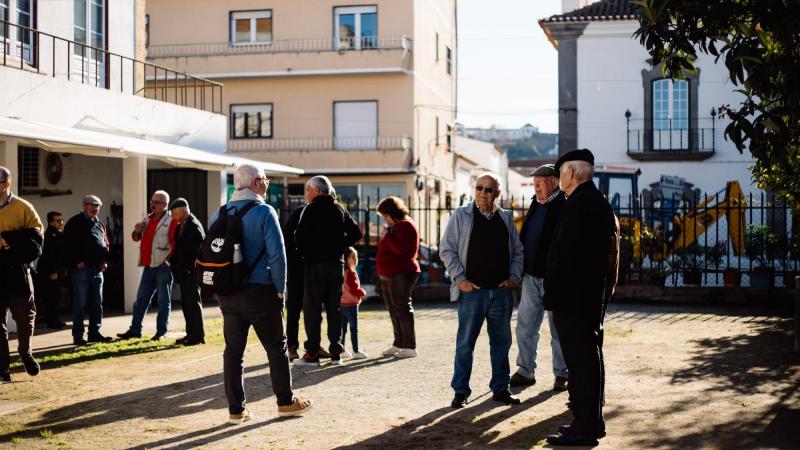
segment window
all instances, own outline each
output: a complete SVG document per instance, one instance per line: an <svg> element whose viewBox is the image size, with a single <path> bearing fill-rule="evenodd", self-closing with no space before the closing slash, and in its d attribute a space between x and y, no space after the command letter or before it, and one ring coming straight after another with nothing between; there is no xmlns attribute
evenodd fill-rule
<svg viewBox="0 0 800 450"><path fill-rule="evenodd" d="M9 26L7 31L10 38L6 40L6 27L0 27L0 37L5 43L4 49L5 53L17 58L22 57L27 64L34 64L32 47L34 36L32 31L22 29L17 27ZM0 0L0 19L29 28L33 28L33 0Z"/></svg>
<svg viewBox="0 0 800 450"><path fill-rule="evenodd" d="M272 43L272 10L262 10L260 11L240 11L231 13L230 33L231 45L251 45L255 44L268 45Z"/></svg>
<svg viewBox="0 0 800 450"><path fill-rule="evenodd" d="M452 53L451 49L448 45L446 48L446 68L447 74L453 75L452 74Z"/></svg>
<svg viewBox="0 0 800 450"><path fill-rule="evenodd" d="M0 0L0 20L9 21L10 17L9 16L9 3L8 5L9 0ZM0 29L0 38L5 39L5 27L3 25Z"/></svg>
<svg viewBox="0 0 800 450"><path fill-rule="evenodd" d="M38 148L20 146L18 150L19 165L20 171L19 184L20 182L20 190L39 187L39 166L40 152Z"/></svg>
<svg viewBox="0 0 800 450"><path fill-rule="evenodd" d="M149 48L150 38L150 15L148 14L146 15L145 16L145 48Z"/></svg>
<svg viewBox="0 0 800 450"><path fill-rule="evenodd" d="M231 139L250 138L272 138L272 122L273 104L254 104L252 105L231 105Z"/></svg>
<svg viewBox="0 0 800 450"><path fill-rule="evenodd" d="M435 118L435 143L437 150L440 143L440 137L439 128L440 130L439 122L439 118L437 115Z"/></svg>
<svg viewBox="0 0 800 450"><path fill-rule="evenodd" d="M334 38L337 50L357 50L378 48L377 35L377 6L361 6L359 7L338 7L334 9L335 22L334 25Z"/></svg>
<svg viewBox="0 0 800 450"><path fill-rule="evenodd" d="M661 79L653 81L652 97L652 110L653 130L683 130L688 128L688 82L685 80L678 80Z"/></svg>
<svg viewBox="0 0 800 450"><path fill-rule="evenodd" d="M377 149L378 145L378 118L378 101L348 101L346 102L334 102L334 148L338 150L354 150Z"/></svg>
<svg viewBox="0 0 800 450"><path fill-rule="evenodd" d="M74 40L78 43L102 49L105 48L105 14L104 10L105 6L103 0L74 0ZM93 58L96 56L90 50L80 45L76 45L74 51L76 55L81 55L88 58ZM97 54L98 58L102 58L103 54Z"/></svg>
<svg viewBox="0 0 800 450"><path fill-rule="evenodd" d="M439 34L437 33L435 33L435 61L438 62L439 60Z"/></svg>

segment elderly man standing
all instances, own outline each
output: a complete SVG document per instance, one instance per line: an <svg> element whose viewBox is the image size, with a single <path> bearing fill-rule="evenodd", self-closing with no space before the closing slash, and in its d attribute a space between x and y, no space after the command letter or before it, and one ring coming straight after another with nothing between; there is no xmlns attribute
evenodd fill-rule
<svg viewBox="0 0 800 450"><path fill-rule="evenodd" d="M544 318L543 293L543 285L547 256L552 238L565 200L563 195L558 188L558 175L553 164L544 164L532 172L535 194L521 229L520 239L524 247L524 275L522 285L522 295L517 314L516 337L518 349L517 363L518 369L511 379L511 386L521 386L532 385L536 383L534 371L537 367L537 349L540 337L540 329ZM568 372L564 360L553 321L552 313L548 311L547 315L551 337L552 363L555 380L553 390L562 391L567 389Z"/></svg>
<svg viewBox="0 0 800 450"><path fill-rule="evenodd" d="M605 436L605 425L602 412L603 378L602 349L602 325L605 302L609 291L616 279L616 274L609 274L609 268L614 244L618 239L616 221L609 203L592 181L594 157L588 149L570 151L559 158L555 166L560 174L560 186L566 199L549 254L544 283L544 305L547 310L553 311L553 319L570 376L569 387L570 408L574 417L573 423L561 427L558 434L546 438L551 445L597 445L597 439Z"/></svg>
<svg viewBox="0 0 800 450"><path fill-rule="evenodd" d="M109 243L106 227L98 216L102 205L100 198L94 195L85 195L82 202L83 211L70 218L65 228L65 239L67 243L66 258L69 267L72 284L73 321L72 329L73 341L74 345L83 345L89 342L110 342L112 338L103 336L100 331L103 312L102 308L104 275L109 258ZM89 318L88 341L83 338L84 328L83 317L87 305L89 310Z"/></svg>
<svg viewBox="0 0 800 450"><path fill-rule="evenodd" d="M167 208L169 203L169 194L161 189L153 193L150 202L151 213L145 217L143 221L136 224L131 238L136 242L141 242L139 265L144 268L133 309L132 322L128 331L117 335L123 339L138 338L142 337L142 324L153 297L157 294L159 308L156 333L151 339L156 341L162 339L167 333L171 308L171 293L173 278L167 260L174 247L174 234L177 222L173 221L170 213Z"/></svg>
<svg viewBox="0 0 800 450"><path fill-rule="evenodd" d="M31 338L33 334L36 314L33 286L29 265L40 256L43 239L43 226L37 213L30 203L12 194L11 189L11 171L0 165L0 287L0 354L0 384L10 383L10 362L6 310L9 309L18 329L18 352L27 373L33 377L40 372L40 366L33 356L31 349Z"/></svg>
<svg viewBox="0 0 800 450"><path fill-rule="evenodd" d="M202 246L205 235L202 225L195 215L191 213L188 202L183 198L177 198L168 205L174 222L178 223L175 233L175 247L168 260L175 282L180 286L182 309L185 321L186 337L178 340L177 343L189 346L205 343L202 310L202 303L199 286L193 276L198 252Z"/></svg>
<svg viewBox="0 0 800 450"><path fill-rule="evenodd" d="M472 367L474 347L484 321L489 335L492 375L489 386L493 393L493 400L509 405L521 403L509 390L510 372L508 355L512 340L510 323L513 309L512 289L517 287L522 275L524 258L523 248L514 225L512 213L497 206L496 201L500 194L499 180L495 175L487 173L478 177L475 189L475 201L455 210L446 228L440 247L440 255L452 280L450 299L458 302L458 326L454 373L451 384L456 394L450 406L457 408L464 407L471 392L469 383Z"/></svg>
<svg viewBox="0 0 800 450"><path fill-rule="evenodd" d="M329 350L333 364L341 364L341 312L340 307L342 292L344 261L343 256L346 249L360 240L362 235L358 225L344 206L335 200L335 192L329 179L324 176L315 176L308 180L305 187L306 206L295 229L295 242L298 253L303 259L305 265L304 274L303 314L307 340L305 344L305 356L294 361L295 365L319 366L320 356L321 326L322 306L326 309L327 333L330 343Z"/></svg>
<svg viewBox="0 0 800 450"><path fill-rule="evenodd" d="M268 181L262 169L247 164L237 167L234 177L235 190L224 210L226 214L233 215L252 204L241 218L243 237L242 260L251 270L244 288L235 294L219 297L223 320L223 332L225 341L224 360L224 376L225 390L229 406L229 422L235 424L251 420L252 415L246 407L243 380L243 359L250 327L254 328L258 338L267 353L270 370L271 385L277 399L278 415L296 415L306 413L312 406L312 402L294 397L283 321L284 295L286 284L286 257L283 239L277 214L273 208L264 202ZM210 220L210 230L219 217L219 210Z"/></svg>

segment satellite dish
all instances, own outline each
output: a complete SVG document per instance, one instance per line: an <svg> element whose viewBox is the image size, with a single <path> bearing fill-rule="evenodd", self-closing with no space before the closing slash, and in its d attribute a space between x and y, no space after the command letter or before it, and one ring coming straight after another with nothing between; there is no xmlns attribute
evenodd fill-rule
<svg viewBox="0 0 800 450"><path fill-rule="evenodd" d="M62 160L59 154L55 153L49 153L45 159L44 167L47 180L52 184L57 184L61 181L63 174L63 165Z"/></svg>

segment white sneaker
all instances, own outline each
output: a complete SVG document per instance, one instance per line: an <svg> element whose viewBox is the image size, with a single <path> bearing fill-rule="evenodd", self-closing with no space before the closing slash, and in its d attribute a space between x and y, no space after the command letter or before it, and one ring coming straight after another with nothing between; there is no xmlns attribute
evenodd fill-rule
<svg viewBox="0 0 800 450"><path fill-rule="evenodd" d="M395 354L395 358L405 358L416 357L418 352L414 349L401 349L400 351Z"/></svg>
<svg viewBox="0 0 800 450"><path fill-rule="evenodd" d="M341 357L345 357L349 358L353 356L348 350L344 349L342 353L340 355Z"/></svg>
<svg viewBox="0 0 800 450"><path fill-rule="evenodd" d="M384 356L394 356L399 352L402 350L400 348L395 346L391 346L383 351L382 354Z"/></svg>
<svg viewBox="0 0 800 450"><path fill-rule="evenodd" d="M240 424L251 420L253 416L252 415L249 410L245 408L240 414L230 414L228 423L233 424Z"/></svg>
<svg viewBox="0 0 800 450"><path fill-rule="evenodd" d="M364 359L368 358L368 354L362 351L358 351L353 354L353 359Z"/></svg>
<svg viewBox="0 0 800 450"><path fill-rule="evenodd" d="M339 366L343 365L343 361L340 355L339 357L332 356L330 364L333 365Z"/></svg>

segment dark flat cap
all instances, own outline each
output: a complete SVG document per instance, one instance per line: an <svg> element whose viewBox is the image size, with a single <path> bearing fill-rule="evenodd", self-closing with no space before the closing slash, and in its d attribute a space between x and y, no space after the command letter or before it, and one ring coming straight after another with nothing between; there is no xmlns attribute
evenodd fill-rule
<svg viewBox="0 0 800 450"><path fill-rule="evenodd" d="M579 149L573 150L563 155L559 158L555 164L554 168L558 173L562 164L569 161L584 161L588 162L594 166L594 157L591 151L585 148L583 149Z"/></svg>
<svg viewBox="0 0 800 450"><path fill-rule="evenodd" d="M83 204L88 204L86 205L92 204L100 206L102 206L102 202L98 196L94 195L85 195L83 198Z"/></svg>
<svg viewBox="0 0 800 450"><path fill-rule="evenodd" d="M539 176L554 177L558 177L559 173L556 170L554 164L545 164L538 167L532 172L531 171L530 176Z"/></svg>
<svg viewBox="0 0 800 450"><path fill-rule="evenodd" d="M177 208L181 208L181 207L185 208L189 206L187 200L181 197L177 197L179 198L173 199L169 205L169 209L171 210Z"/></svg>

